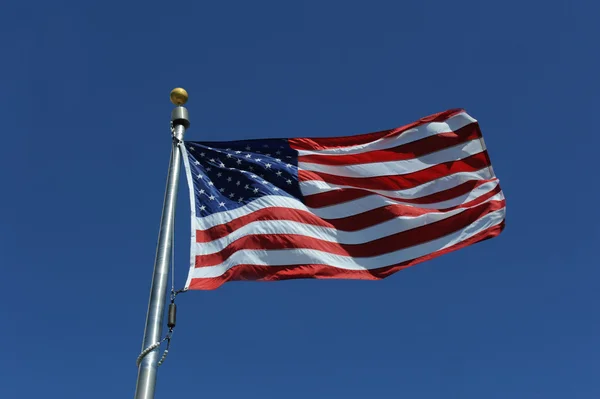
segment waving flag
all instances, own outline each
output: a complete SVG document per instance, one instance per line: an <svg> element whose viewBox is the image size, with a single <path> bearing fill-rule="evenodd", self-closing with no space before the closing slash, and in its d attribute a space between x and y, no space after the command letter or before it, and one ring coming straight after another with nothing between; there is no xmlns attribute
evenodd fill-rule
<svg viewBox="0 0 600 399"><path fill-rule="evenodd" d="M493 170L477 121L460 109L436 114L399 128L367 134L343 137L268 139L224 142L186 142L183 151L192 207L191 265L185 289L215 289L227 281L240 280L279 280L299 278L380 279L412 265L496 236L503 230L505 222L505 199Z"/></svg>

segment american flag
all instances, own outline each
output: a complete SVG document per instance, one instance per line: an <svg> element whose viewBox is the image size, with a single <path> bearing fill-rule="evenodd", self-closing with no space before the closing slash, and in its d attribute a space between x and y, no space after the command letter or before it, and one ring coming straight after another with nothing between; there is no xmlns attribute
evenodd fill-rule
<svg viewBox="0 0 600 399"><path fill-rule="evenodd" d="M215 142L187 141L182 147L192 206L191 265L185 288L191 290L214 289L229 281L240 280L272 281L298 278L375 280L384 278L404 268L496 236L505 228L505 198L492 168L478 122L460 108L426 117L403 127L366 134L342 137L265 139Z"/></svg>

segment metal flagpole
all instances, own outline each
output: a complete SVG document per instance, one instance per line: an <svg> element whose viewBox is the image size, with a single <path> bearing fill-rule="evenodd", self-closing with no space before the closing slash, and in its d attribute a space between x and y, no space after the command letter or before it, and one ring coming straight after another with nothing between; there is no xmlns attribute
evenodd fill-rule
<svg viewBox="0 0 600 399"><path fill-rule="evenodd" d="M171 90L171 101L176 105L171 114L173 140L159 234L149 301L142 347L142 353L153 346L157 346L144 356L139 365L135 395L135 399L154 399L158 362L158 347L161 337L168 282L169 266L171 256L174 225L175 209L181 165L181 153L179 145L189 125L188 111L183 105L187 102L188 96L187 92L181 88Z"/></svg>

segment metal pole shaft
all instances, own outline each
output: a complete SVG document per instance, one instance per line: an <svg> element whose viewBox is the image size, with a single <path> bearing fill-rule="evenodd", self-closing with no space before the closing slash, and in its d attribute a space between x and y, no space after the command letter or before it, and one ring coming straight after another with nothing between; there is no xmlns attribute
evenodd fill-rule
<svg viewBox="0 0 600 399"><path fill-rule="evenodd" d="M186 129L189 125L187 111L184 107L178 106L173 111L172 115L173 127L173 142L163 207L152 281L142 348L143 350L161 340L165 305L167 293L169 269L172 247L172 239L174 232L174 218L181 164L181 153L178 143L183 137ZM144 357L139 366L135 395L135 399L154 399L159 351L155 349Z"/></svg>

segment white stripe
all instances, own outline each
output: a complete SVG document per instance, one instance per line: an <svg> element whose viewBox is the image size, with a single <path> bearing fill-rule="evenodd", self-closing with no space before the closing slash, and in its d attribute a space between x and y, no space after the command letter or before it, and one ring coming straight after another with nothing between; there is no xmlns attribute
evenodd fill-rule
<svg viewBox="0 0 600 399"><path fill-rule="evenodd" d="M220 252L229 245L244 236L289 234L298 235L341 244L362 244L391 235L396 234L449 218L481 204L470 207L460 208L446 212L437 212L414 216L399 216L381 223L357 231L345 231L329 227L317 226L294 221L282 220L253 221L225 236L210 242L195 243L193 250L196 255L207 255ZM497 194L484 202L500 201L504 199L503 194Z"/></svg>
<svg viewBox="0 0 600 399"><path fill-rule="evenodd" d="M299 163L299 168L310 171L327 173L333 175L347 177L365 178L381 176L394 176L407 174L417 172L429 168L438 164L460 160L484 151L480 140L477 139L435 152L416 158L402 160L382 162L374 162L361 164L341 165L343 166L318 164L302 162Z"/></svg>
<svg viewBox="0 0 600 399"><path fill-rule="evenodd" d="M488 180L493 178L491 171L488 166L478 171L470 172L460 172L437 179L411 188L399 190L380 190L368 189L368 191L391 197L407 199L413 199L422 197L453 188L470 180ZM353 186L329 183L319 180L310 180L306 181L301 181L299 185L302 194L306 197L310 195L322 193L342 188L358 188Z"/></svg>
<svg viewBox="0 0 600 399"><path fill-rule="evenodd" d="M237 218L247 215L264 208L273 207L278 207L310 211L302 202L294 198L282 196L267 195L258 198L241 207L208 215L204 217L199 217L192 219L193 227L198 230L204 230L214 226L227 223Z"/></svg>
<svg viewBox="0 0 600 399"><path fill-rule="evenodd" d="M505 208L488 214L462 229L456 232L429 242L385 254L372 257L353 257L337 255L321 251L308 249L256 250L241 250L236 252L224 262L215 266L195 268L190 272L190 278L206 278L217 277L224 274L228 270L238 264L244 264L270 266L313 264L324 264L347 270L369 270L388 266L418 258L457 244L493 226L500 224L505 216Z"/></svg>
<svg viewBox="0 0 600 399"><path fill-rule="evenodd" d="M405 204L400 201L390 199L374 194L369 196L342 203L320 208L309 208L301 202L292 198L280 196L263 196L242 207L201 217L192 218L193 230L205 230L217 225L225 224L235 219L245 216L261 209L272 207L278 207L301 210L313 213L317 216L326 219L338 219L362 213L388 205L397 204ZM491 191L500 183L497 179L486 183L463 195L446 201L429 204L407 204L405 205L427 209L442 209L457 206L472 200Z"/></svg>
<svg viewBox="0 0 600 399"><path fill-rule="evenodd" d="M452 199L435 203L425 204L413 204L391 199L374 194L343 203L336 204L320 208L310 208L311 211L318 216L325 219L336 219L343 218L363 213L371 210L390 205L404 205L408 207L415 208L430 209L434 210L451 208L456 207L473 200L488 193L496 188L500 182L492 181L483 184L475 189L467 193Z"/></svg>
<svg viewBox="0 0 600 399"><path fill-rule="evenodd" d="M338 155L357 154L365 152L390 148L415 141L442 133L455 131L477 121L466 113L463 112L450 118L443 122L433 122L421 125L411 129L401 132L397 135L380 139L367 143L351 147L335 148L317 151L301 150L298 151L300 156L307 155Z"/></svg>
<svg viewBox="0 0 600 399"><path fill-rule="evenodd" d="M321 208L310 208L311 211L318 216L325 219L336 219L343 218L359 214L375 209L389 205L405 205L414 208L432 209L435 210L456 207L473 200L494 190L499 183L498 181L490 181L463 195L449 200L430 204L409 204L377 195L372 195L344 203L336 204Z"/></svg>

